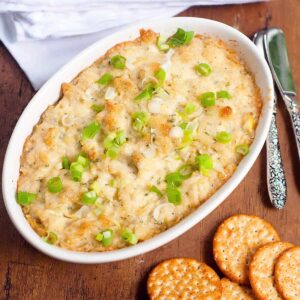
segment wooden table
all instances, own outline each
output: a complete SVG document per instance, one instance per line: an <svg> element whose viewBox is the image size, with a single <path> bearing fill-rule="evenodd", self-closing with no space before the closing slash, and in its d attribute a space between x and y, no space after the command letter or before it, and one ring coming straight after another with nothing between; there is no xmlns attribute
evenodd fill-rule
<svg viewBox="0 0 300 300"><path fill-rule="evenodd" d="M279 105L278 121L281 146L288 184L288 200L286 208L282 211L275 210L270 206L267 192L265 160L266 154L264 149L246 178L221 206L220 206L204 220L179 238L152 252L124 261L99 265L78 265L61 262L43 255L27 243L17 232L10 221L1 200L0 205L0 227L1 231L0 246L0 269L1 299L97 299L112 300L147 299L146 292L146 279L151 268L161 261L173 257L192 257L200 260L204 260L213 267L217 268L212 258L212 237L218 224L228 216L238 213L254 214L267 219L273 223L284 240L299 244L300 238L300 168L288 116L280 100ZM188 10L180 15L184 16L203 17L217 20L235 27L250 37L257 30L270 26L279 26L285 31L295 79L300 93L300 65L299 52L300 30L299 22L300 18L300 0L276 0L269 3L252 4L239 6L213 7L196 7ZM17 120L34 93L29 81L2 44L0 46L0 126L1 130L0 149L1 170L8 141Z"/></svg>

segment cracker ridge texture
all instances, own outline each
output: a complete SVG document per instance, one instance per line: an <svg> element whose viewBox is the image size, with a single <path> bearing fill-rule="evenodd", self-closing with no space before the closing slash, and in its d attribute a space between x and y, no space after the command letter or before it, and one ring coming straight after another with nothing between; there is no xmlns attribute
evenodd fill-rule
<svg viewBox="0 0 300 300"><path fill-rule="evenodd" d="M275 269L274 273L275 283L277 289L283 298L287 300L300 300L300 246L296 246L286 250L279 256L275 265Z"/></svg>
<svg viewBox="0 0 300 300"><path fill-rule="evenodd" d="M221 299L221 283L219 278L215 271L205 264L194 259L186 258L172 258L174 259L167 260L157 265L150 273L147 283L147 288L148 294L151 300L174 300L178 299L187 300L200 300L205 299L214 300Z"/></svg>
<svg viewBox="0 0 300 300"><path fill-rule="evenodd" d="M221 280L222 292L222 296L221 300L254 300L256 299L250 288L244 286L240 286L239 284L233 282L226 278L222 278Z"/></svg>
<svg viewBox="0 0 300 300"><path fill-rule="evenodd" d="M274 300L278 300L282 299L275 286L274 277L274 267L277 259L282 252L289 248L293 247L293 244L285 242L273 242L265 245L259 248L254 255L249 268L249 279L254 293L259 300L266 300L270 299Z"/></svg>
<svg viewBox="0 0 300 300"><path fill-rule="evenodd" d="M277 232L270 223L256 216L240 214L241 215L235 215L227 219L218 227L213 240L213 253L215 261L222 272L231 280L240 284L249 284L248 273L248 267L255 252L261 246L271 242L279 241L280 239Z"/></svg>

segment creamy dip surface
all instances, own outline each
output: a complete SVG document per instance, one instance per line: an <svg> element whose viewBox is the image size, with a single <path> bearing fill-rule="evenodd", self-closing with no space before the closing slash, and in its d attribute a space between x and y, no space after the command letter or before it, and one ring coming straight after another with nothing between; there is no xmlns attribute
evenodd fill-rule
<svg viewBox="0 0 300 300"><path fill-rule="evenodd" d="M31 226L46 242L75 251L107 251L132 245L150 238L172 226L193 211L219 189L232 175L243 156L247 154L255 135L255 130L261 111L262 101L253 77L237 54L223 41L210 37L197 35L179 29L175 35L166 39L150 30L142 30L138 39L116 45L92 65L83 71L70 83L62 84L62 98L46 110L26 142L21 159L20 174L18 182L17 200Z"/></svg>

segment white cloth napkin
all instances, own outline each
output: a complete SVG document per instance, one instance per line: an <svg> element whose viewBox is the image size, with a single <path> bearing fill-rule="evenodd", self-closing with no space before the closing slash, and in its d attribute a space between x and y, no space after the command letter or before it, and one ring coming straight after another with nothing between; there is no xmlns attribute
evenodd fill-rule
<svg viewBox="0 0 300 300"><path fill-rule="evenodd" d="M263 0L194 0L186 1L176 0L170 1L164 0L50 0L0 0L0 37L2 41L27 75L33 86L36 90L54 73L71 58L92 43L130 23L157 17L168 17L173 16L191 6L198 5L212 5L255 2Z"/></svg>

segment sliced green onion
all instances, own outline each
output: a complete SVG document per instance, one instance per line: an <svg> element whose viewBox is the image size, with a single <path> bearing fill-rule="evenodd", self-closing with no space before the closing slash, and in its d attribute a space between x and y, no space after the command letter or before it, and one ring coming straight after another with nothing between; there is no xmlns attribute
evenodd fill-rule
<svg viewBox="0 0 300 300"><path fill-rule="evenodd" d="M186 165L182 165L178 170L178 171L183 177L183 179L187 179L190 178L194 170L194 169L193 165L189 164L184 164Z"/></svg>
<svg viewBox="0 0 300 300"><path fill-rule="evenodd" d="M110 134L104 139L103 144L106 151L106 156L113 158L115 158L118 154L120 148L126 141L126 136L124 131L118 131L120 132Z"/></svg>
<svg viewBox="0 0 300 300"><path fill-rule="evenodd" d="M82 203L86 205L90 205L94 204L97 199L97 195L95 191L93 189L92 191L84 192L82 195L81 199Z"/></svg>
<svg viewBox="0 0 300 300"><path fill-rule="evenodd" d="M69 161L68 156L67 158L66 156L62 158L62 168L65 169L70 169L70 159Z"/></svg>
<svg viewBox="0 0 300 300"><path fill-rule="evenodd" d="M203 107L207 108L208 107L214 106L215 104L215 102L216 98L215 93L211 92L208 92L201 94L199 98Z"/></svg>
<svg viewBox="0 0 300 300"><path fill-rule="evenodd" d="M162 68L159 69L159 70L154 73L155 78L158 80L159 84L159 86L163 85L164 82L166 78L166 71Z"/></svg>
<svg viewBox="0 0 300 300"><path fill-rule="evenodd" d="M75 181L80 182L82 178L83 173L85 169L83 165L81 163L77 162L72 162L70 166L70 170L71 178Z"/></svg>
<svg viewBox="0 0 300 300"><path fill-rule="evenodd" d="M110 133L104 140L103 142L104 148L108 149L109 148L113 146L114 144L114 140L116 136L116 133Z"/></svg>
<svg viewBox="0 0 300 300"><path fill-rule="evenodd" d="M103 74L97 82L99 84L103 85L107 85L112 81L113 77L113 75L109 73L104 73L106 74Z"/></svg>
<svg viewBox="0 0 300 300"><path fill-rule="evenodd" d="M184 122L180 124L180 126L183 130L183 135L184 133L182 140L182 146L184 147L191 143L192 143L193 139L193 130L190 128L188 123Z"/></svg>
<svg viewBox="0 0 300 300"><path fill-rule="evenodd" d="M177 187L181 186L182 182L186 179L184 175L179 172L173 172L168 174L167 174L165 178L166 181L168 186Z"/></svg>
<svg viewBox="0 0 300 300"><path fill-rule="evenodd" d="M206 77L210 75L212 71L212 70L211 66L205 63L201 63L197 65L196 64L195 69L199 75L200 74L202 76Z"/></svg>
<svg viewBox="0 0 300 300"><path fill-rule="evenodd" d="M182 45L186 45L190 43L194 36L194 32L192 31L186 31L180 28L178 28L175 34L168 39L167 44L171 47L177 47Z"/></svg>
<svg viewBox="0 0 300 300"><path fill-rule="evenodd" d="M239 144L241 145L237 145L236 148L236 152L244 156L248 154L249 152L249 146L246 144Z"/></svg>
<svg viewBox="0 0 300 300"><path fill-rule="evenodd" d="M62 181L60 177L54 177L49 180L48 181L47 183L48 191L52 193L58 193L62 191L63 187Z"/></svg>
<svg viewBox="0 0 300 300"><path fill-rule="evenodd" d="M100 130L100 124L96 121L95 121L91 123L90 124L83 128L82 136L83 140L90 139L94 138L96 135Z"/></svg>
<svg viewBox="0 0 300 300"><path fill-rule="evenodd" d="M17 193L17 203L21 205L28 205L34 200L37 198L37 194L26 192L21 191Z"/></svg>
<svg viewBox="0 0 300 300"><path fill-rule="evenodd" d="M151 100L154 92L155 91L155 87L154 87L153 83L149 83L146 87L140 94L135 97L135 100Z"/></svg>
<svg viewBox="0 0 300 300"><path fill-rule="evenodd" d="M231 140L231 134L227 132L223 131L219 132L218 132L215 138L218 143L226 144L230 142Z"/></svg>
<svg viewBox="0 0 300 300"><path fill-rule="evenodd" d="M133 129L139 132L142 132L144 129L147 122L148 118L147 114L144 112L137 112L132 115L132 125Z"/></svg>
<svg viewBox="0 0 300 300"><path fill-rule="evenodd" d="M104 105L93 104L91 107L92 110L98 113L104 110L105 106L104 108Z"/></svg>
<svg viewBox="0 0 300 300"><path fill-rule="evenodd" d="M220 90L222 91L218 91L217 94L217 98L222 99L230 99L231 97L230 93L229 92L225 90Z"/></svg>
<svg viewBox="0 0 300 300"><path fill-rule="evenodd" d="M95 238L97 241L101 242L104 247L110 246L112 244L113 238L113 231L111 229L107 229L97 234Z"/></svg>
<svg viewBox="0 0 300 300"><path fill-rule="evenodd" d="M122 236L121 236L124 241L132 245L135 245L138 241L138 239L134 233L129 229L125 229L122 234Z"/></svg>
<svg viewBox="0 0 300 300"><path fill-rule="evenodd" d="M169 202L175 205L177 205L181 204L182 200L181 193L179 189L175 187L169 186L168 186L166 190L167 197Z"/></svg>
<svg viewBox="0 0 300 300"><path fill-rule="evenodd" d="M44 239L45 242L52 245L56 243L58 239L57 235L53 232L48 232L48 234Z"/></svg>
<svg viewBox="0 0 300 300"><path fill-rule="evenodd" d="M160 197L164 196L163 195L163 194L157 187L153 185L152 187L151 185L150 191L155 193Z"/></svg>
<svg viewBox="0 0 300 300"><path fill-rule="evenodd" d="M114 142L116 145L121 146L126 142L126 135L124 131L120 131L116 133L116 138L115 136Z"/></svg>
<svg viewBox="0 0 300 300"><path fill-rule="evenodd" d="M166 42L167 39L164 37L160 35L157 39L157 40L156 44L159 50L162 51L167 51L169 49L169 45Z"/></svg>
<svg viewBox="0 0 300 300"><path fill-rule="evenodd" d="M185 106L184 110L186 114L190 114L194 112L196 109L196 105L192 103L187 103Z"/></svg>
<svg viewBox="0 0 300 300"><path fill-rule="evenodd" d="M97 195L99 195L101 191L101 189L99 183L96 181L95 181L90 185L90 189L96 192Z"/></svg>
<svg viewBox="0 0 300 300"><path fill-rule="evenodd" d="M80 155L79 153L76 159L77 162L81 164L84 168L87 168L88 167L90 163L89 159L85 153L81 152Z"/></svg>
<svg viewBox="0 0 300 300"><path fill-rule="evenodd" d="M126 59L125 57L120 55L116 55L111 58L111 64L117 69L124 69L126 64Z"/></svg>
<svg viewBox="0 0 300 300"><path fill-rule="evenodd" d="M109 184L110 187L114 187L115 185L115 180L113 179L111 179L108 184Z"/></svg>
<svg viewBox="0 0 300 300"><path fill-rule="evenodd" d="M210 171L213 167L213 161L210 155L208 154L200 154L202 155L198 155L195 160L196 160L196 164L198 165L199 169L199 170L203 175L208 176L209 174L209 169Z"/></svg>

